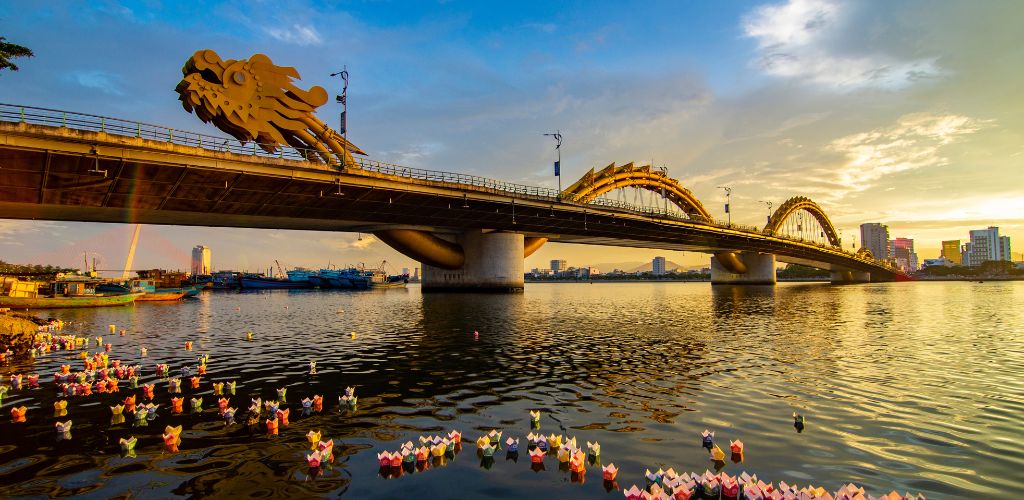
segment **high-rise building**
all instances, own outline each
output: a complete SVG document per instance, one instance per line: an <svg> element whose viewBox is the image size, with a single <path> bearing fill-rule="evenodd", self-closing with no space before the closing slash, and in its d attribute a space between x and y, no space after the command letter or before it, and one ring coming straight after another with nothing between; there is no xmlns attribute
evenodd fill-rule
<svg viewBox="0 0 1024 500"><path fill-rule="evenodd" d="M652 270L654 275L658 276L666 274L666 261L665 257L658 256L653 259L652 264Z"/></svg>
<svg viewBox="0 0 1024 500"><path fill-rule="evenodd" d="M889 231L886 225L878 223L868 223L860 225L861 247L867 248L875 259L884 261L892 257L889 253Z"/></svg>
<svg viewBox="0 0 1024 500"><path fill-rule="evenodd" d="M565 271L568 269L566 260L550 260L550 266L551 270L556 273Z"/></svg>
<svg viewBox="0 0 1024 500"><path fill-rule="evenodd" d="M987 261L1011 260L1010 238L1006 236L1000 236L998 227L993 226L986 229L970 231L970 252L969 250L970 259L969 266L979 266Z"/></svg>
<svg viewBox="0 0 1024 500"><path fill-rule="evenodd" d="M962 250L960 240L949 240L945 241L942 241L942 248L940 256L948 260L954 265L962 265L961 254Z"/></svg>
<svg viewBox="0 0 1024 500"><path fill-rule="evenodd" d="M898 268L906 272L912 272L917 271L917 255L914 251L914 244L913 239L903 238L897 238L890 241L889 250L890 258L894 259Z"/></svg>
<svg viewBox="0 0 1024 500"><path fill-rule="evenodd" d="M197 245L192 249L191 268L192 275L208 275L212 274L211 259L211 249L202 245Z"/></svg>

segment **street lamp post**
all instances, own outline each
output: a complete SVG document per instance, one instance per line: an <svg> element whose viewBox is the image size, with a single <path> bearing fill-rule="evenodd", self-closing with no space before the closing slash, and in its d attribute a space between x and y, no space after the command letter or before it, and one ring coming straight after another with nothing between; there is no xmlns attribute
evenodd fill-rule
<svg viewBox="0 0 1024 500"><path fill-rule="evenodd" d="M766 204L767 208L767 213L768 211L766 222L766 228L770 223L772 214L773 202L771 201L759 201L762 203Z"/></svg>
<svg viewBox="0 0 1024 500"><path fill-rule="evenodd" d="M554 165L554 171L556 176L558 180L558 198L560 201L562 192L561 186L560 169L560 148L562 144L562 136L559 129L554 133L546 133L542 135L549 136L553 137L556 141L556 145L557 159Z"/></svg>
<svg viewBox="0 0 1024 500"><path fill-rule="evenodd" d="M342 105L342 109L339 120L339 132L342 136L343 155L342 160L342 171L347 167L347 143L347 89L349 81L349 75L346 64L341 71L331 74L330 77L340 76L343 82L343 86L341 94L336 96L336 101Z"/></svg>
<svg viewBox="0 0 1024 500"><path fill-rule="evenodd" d="M731 202L731 187L725 186L717 186L725 191L727 197L727 201L725 205L725 211L727 214L727 223L731 228L731 206L730 208Z"/></svg>

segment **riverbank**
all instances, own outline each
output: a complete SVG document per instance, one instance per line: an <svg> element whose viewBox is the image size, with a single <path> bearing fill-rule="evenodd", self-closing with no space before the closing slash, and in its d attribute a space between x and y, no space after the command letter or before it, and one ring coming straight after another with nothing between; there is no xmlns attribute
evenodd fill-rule
<svg viewBox="0 0 1024 500"><path fill-rule="evenodd" d="M12 351L16 354L22 354L29 351L34 343L39 326L45 324L43 320L24 313L18 313L7 310L0 312L0 352Z"/></svg>

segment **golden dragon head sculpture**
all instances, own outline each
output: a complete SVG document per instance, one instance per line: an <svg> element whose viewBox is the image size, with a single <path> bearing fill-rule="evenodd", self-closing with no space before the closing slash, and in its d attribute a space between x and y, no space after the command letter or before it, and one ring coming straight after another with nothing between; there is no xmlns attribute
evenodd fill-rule
<svg viewBox="0 0 1024 500"><path fill-rule="evenodd" d="M308 152L306 159L332 164L342 163L350 168L356 166L350 154L366 154L320 120L313 114L316 108L326 103L329 96L323 87L313 86L308 91L298 88L293 81L301 78L294 68L274 65L267 55L256 54L246 60L223 60L214 50L198 50L187 61L182 70L184 76L176 88L185 110L196 115L205 122L211 122L220 129L242 142L254 141L268 152L275 152L277 147L286 144Z"/></svg>

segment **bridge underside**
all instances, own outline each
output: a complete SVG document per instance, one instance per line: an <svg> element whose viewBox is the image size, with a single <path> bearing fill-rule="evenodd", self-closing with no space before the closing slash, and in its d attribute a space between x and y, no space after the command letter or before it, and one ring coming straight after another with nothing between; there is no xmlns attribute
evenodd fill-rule
<svg viewBox="0 0 1024 500"><path fill-rule="evenodd" d="M514 198L499 189L360 170L339 171L331 167L305 162L227 153L108 134L0 122L0 218L365 232L409 229L434 233L455 241L470 233L511 233L559 242L702 252L736 251L776 255L778 260L842 272L867 272L875 279L892 279L891 273L865 259L855 258L836 249L699 223L653 217L625 210L568 203L542 196L520 195ZM519 251L530 252L544 242L536 239L524 246Z"/></svg>

